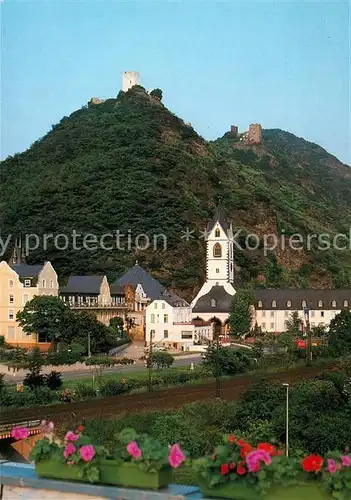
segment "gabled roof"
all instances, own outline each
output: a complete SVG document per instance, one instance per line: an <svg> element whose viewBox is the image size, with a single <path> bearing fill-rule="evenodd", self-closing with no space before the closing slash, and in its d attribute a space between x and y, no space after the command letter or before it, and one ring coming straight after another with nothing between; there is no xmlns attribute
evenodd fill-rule
<svg viewBox="0 0 351 500"><path fill-rule="evenodd" d="M344 308L344 302L347 300L350 308L351 304L351 289L255 289L254 294L257 309L278 310L303 310L302 301L306 302L307 308L317 310L340 310ZM272 307L272 301L276 301L276 306ZM262 307L257 307L260 300L262 303ZM291 306L287 306L287 301L291 301ZM319 307L319 301L322 301L323 305ZM337 302L335 306L331 305L333 301Z"/></svg>
<svg viewBox="0 0 351 500"><path fill-rule="evenodd" d="M233 296L228 293L223 286L213 286L209 292L199 298L193 308L193 312L199 313L218 312L228 313L230 312ZM212 306L212 300L215 300L215 307Z"/></svg>
<svg viewBox="0 0 351 500"><path fill-rule="evenodd" d="M114 283L110 285L110 293L112 296L117 295L123 295L125 294L125 290L123 285L119 285Z"/></svg>
<svg viewBox="0 0 351 500"><path fill-rule="evenodd" d="M219 203L216 207L214 216L211 222L210 221L207 227L207 232L210 232L215 226L218 221L219 223L227 235L228 233L230 228L230 224L229 224L227 219L226 218L222 208L220 204Z"/></svg>
<svg viewBox="0 0 351 500"><path fill-rule="evenodd" d="M32 278L37 277L40 273L44 266L44 264L36 265L19 264L15 264L10 266L18 275L21 278Z"/></svg>
<svg viewBox="0 0 351 500"><path fill-rule="evenodd" d="M101 286L104 276L70 276L67 285L62 289L60 293L66 294L71 293L76 294L74 293L91 294L100 294Z"/></svg>
<svg viewBox="0 0 351 500"><path fill-rule="evenodd" d="M189 303L174 293L167 290L166 290L156 299L159 300L163 300L173 307L190 307Z"/></svg>
<svg viewBox="0 0 351 500"><path fill-rule="evenodd" d="M144 270L140 265L136 264L113 283L112 286L117 285L124 285L129 284L136 288L139 283L142 287L148 298L153 300L158 298L160 294L164 293L165 287L154 278L145 270Z"/></svg>

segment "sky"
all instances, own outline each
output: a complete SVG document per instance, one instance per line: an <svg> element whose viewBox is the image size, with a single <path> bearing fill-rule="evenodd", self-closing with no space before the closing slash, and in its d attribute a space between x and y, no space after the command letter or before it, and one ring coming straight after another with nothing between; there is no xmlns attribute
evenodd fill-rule
<svg viewBox="0 0 351 500"><path fill-rule="evenodd" d="M1 0L1 159L27 149L33 142L46 134L60 119L85 105L91 97L107 98L116 96L121 87L121 73L127 70L137 70L141 75L141 84L148 90L158 87L163 90L163 102L168 108L193 126L205 139L214 139L224 134L234 123L244 132L250 123L261 123L264 128L281 128L320 145L346 163L351 164L350 119L350 5L343 1L243 1L137 1Z"/></svg>

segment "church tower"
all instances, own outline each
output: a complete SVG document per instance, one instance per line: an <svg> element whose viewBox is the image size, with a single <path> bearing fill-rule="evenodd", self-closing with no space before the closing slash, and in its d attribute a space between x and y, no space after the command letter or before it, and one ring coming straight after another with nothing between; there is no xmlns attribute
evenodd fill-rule
<svg viewBox="0 0 351 500"><path fill-rule="evenodd" d="M206 281L203 285L191 304L194 311L198 310L202 312L208 301L210 314L222 304L224 309L230 306L232 296L235 294L234 284L234 238L232 224L229 224L223 212L221 205L219 204L216 209L213 219L207 226L206 239L207 250L206 257Z"/></svg>

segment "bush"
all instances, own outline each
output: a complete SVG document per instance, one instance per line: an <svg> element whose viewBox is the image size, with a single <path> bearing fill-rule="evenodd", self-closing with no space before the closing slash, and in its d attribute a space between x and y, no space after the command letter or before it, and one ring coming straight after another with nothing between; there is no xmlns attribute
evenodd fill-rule
<svg viewBox="0 0 351 500"><path fill-rule="evenodd" d="M5 387L5 383L4 379L5 375L4 373L0 373L0 393L2 392Z"/></svg>
<svg viewBox="0 0 351 500"><path fill-rule="evenodd" d="M23 381L24 386L31 388L29 389L34 389L45 385L45 377L41 373L33 372L29 372L31 373L27 373Z"/></svg>
<svg viewBox="0 0 351 500"><path fill-rule="evenodd" d="M129 390L128 384L121 381L115 380L107 380L107 381L100 384L99 389L101 396L114 396L124 394Z"/></svg>
<svg viewBox="0 0 351 500"><path fill-rule="evenodd" d="M0 336L0 347L4 347L5 345L5 337L1 335Z"/></svg>
<svg viewBox="0 0 351 500"><path fill-rule="evenodd" d="M233 375L247 371L248 371L251 365L252 361L249 356L240 350L234 350L230 348L226 348L219 346L211 345L203 356L203 365L212 372L213 376L229 375Z"/></svg>
<svg viewBox="0 0 351 500"><path fill-rule="evenodd" d="M160 351L161 352L156 352L152 354L152 365L156 365L157 369L164 368L170 368L174 361L174 356L168 352L164 352Z"/></svg>
<svg viewBox="0 0 351 500"><path fill-rule="evenodd" d="M51 390L58 390L62 385L62 383L61 372L51 371L49 374L45 375L45 382L47 387Z"/></svg>
<svg viewBox="0 0 351 500"><path fill-rule="evenodd" d="M96 390L91 387L90 385L83 383L78 383L75 389L77 398L79 400L94 398L96 395Z"/></svg>
<svg viewBox="0 0 351 500"><path fill-rule="evenodd" d="M77 401L77 396L76 391L66 388L60 392L59 399L59 400L63 402L68 403L72 402Z"/></svg>

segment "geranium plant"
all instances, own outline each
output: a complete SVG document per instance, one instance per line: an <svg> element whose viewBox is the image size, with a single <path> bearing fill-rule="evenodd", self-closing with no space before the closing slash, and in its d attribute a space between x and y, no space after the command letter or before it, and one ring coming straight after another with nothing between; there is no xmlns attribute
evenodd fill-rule
<svg viewBox="0 0 351 500"><path fill-rule="evenodd" d="M141 470L152 472L156 472L167 466L174 468L178 468L186 459L185 455L178 444L174 444L170 446L163 445L157 440L145 434L139 434L133 429L127 428L118 434L118 445L113 454L113 458L118 461L125 462L132 462L137 464Z"/></svg>
<svg viewBox="0 0 351 500"><path fill-rule="evenodd" d="M36 462L51 459L64 463L68 466L77 466L79 469L79 475L81 479L85 479L91 482L96 482L99 478L99 459L105 458L109 455L108 451L102 446L94 446L90 438L83 434L84 427L80 426L74 431L68 431L63 440L56 439L54 435L54 424L51 422L48 423L44 421L42 424L43 438L37 441L32 450L30 455L30 459ZM12 436L15 439L26 439L29 434L28 428L16 427L12 431Z"/></svg>

